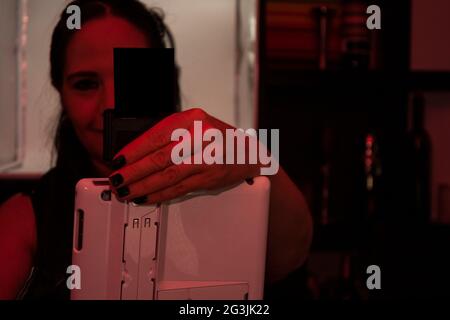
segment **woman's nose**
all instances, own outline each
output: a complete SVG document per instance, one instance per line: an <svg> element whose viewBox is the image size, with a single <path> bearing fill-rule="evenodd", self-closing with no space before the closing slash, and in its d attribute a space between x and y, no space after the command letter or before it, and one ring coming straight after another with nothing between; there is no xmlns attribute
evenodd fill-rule
<svg viewBox="0 0 450 320"><path fill-rule="evenodd" d="M111 80L105 82L103 93L103 100L101 104L102 108L102 115L104 110L114 108L115 104L114 86L114 82L115 81Z"/></svg>
<svg viewBox="0 0 450 320"><path fill-rule="evenodd" d="M95 114L94 123L94 127L99 128L97 129L103 128L103 114L105 110L114 108L115 104L114 89L114 85L113 81L108 82L104 82L100 94L97 106L97 110Z"/></svg>

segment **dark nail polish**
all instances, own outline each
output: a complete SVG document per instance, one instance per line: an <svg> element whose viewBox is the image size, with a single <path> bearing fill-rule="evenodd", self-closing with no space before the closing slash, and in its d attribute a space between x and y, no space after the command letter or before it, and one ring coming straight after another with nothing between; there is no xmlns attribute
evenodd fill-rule
<svg viewBox="0 0 450 320"><path fill-rule="evenodd" d="M137 205L143 204L143 203L147 202L147 196L142 196L137 198L136 198L132 200L133 203Z"/></svg>
<svg viewBox="0 0 450 320"><path fill-rule="evenodd" d="M112 161L112 165L111 166L113 170L117 170L123 167L126 163L125 157L122 155L116 158Z"/></svg>
<svg viewBox="0 0 450 320"><path fill-rule="evenodd" d="M117 192L120 198L122 198L127 196L131 193L130 192L128 187L122 187L118 189L117 188Z"/></svg>
<svg viewBox="0 0 450 320"><path fill-rule="evenodd" d="M120 185L124 182L124 180L121 174L116 174L112 176L109 179L112 185L112 186L116 187Z"/></svg>

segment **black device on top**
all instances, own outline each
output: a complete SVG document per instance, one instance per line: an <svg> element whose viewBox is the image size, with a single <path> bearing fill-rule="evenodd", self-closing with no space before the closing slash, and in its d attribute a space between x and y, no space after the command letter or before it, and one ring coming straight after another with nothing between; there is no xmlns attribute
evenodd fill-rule
<svg viewBox="0 0 450 320"><path fill-rule="evenodd" d="M165 117L176 111L175 98L176 73L174 55L174 49L164 48L114 48L114 57L115 104L114 109L108 109L103 113L104 125L104 131L103 158L106 163L110 163L114 156L118 152L127 144Z"/></svg>

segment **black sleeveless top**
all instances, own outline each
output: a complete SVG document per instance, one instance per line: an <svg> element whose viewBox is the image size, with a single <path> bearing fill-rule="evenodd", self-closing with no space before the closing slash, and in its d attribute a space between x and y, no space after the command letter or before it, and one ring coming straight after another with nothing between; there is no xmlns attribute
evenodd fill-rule
<svg viewBox="0 0 450 320"><path fill-rule="evenodd" d="M57 149L58 154L56 166L48 171L38 182L35 188L30 194L35 216L37 237L37 248L34 260L32 273L28 280L19 297L25 299L70 299L70 293L66 283L68 277L67 268L71 265L72 253L75 186L81 178L98 177L93 169L89 154L79 141L71 124L67 117L61 120L58 130Z"/></svg>
<svg viewBox="0 0 450 320"><path fill-rule="evenodd" d="M92 172L79 173L59 167L55 167L46 173L39 181L35 189L29 194L31 198L35 216L37 235L37 248L32 273L25 287L21 298L28 299L70 299L70 292L66 284L68 276L67 269L71 264L72 256L73 229L75 186L80 179L87 177L96 177Z"/></svg>
<svg viewBox="0 0 450 320"><path fill-rule="evenodd" d="M77 165L72 167L62 166L57 166L50 170L41 178L33 191L28 194L31 198L35 216L37 235L37 248L32 273L19 298L24 299L45 299L66 300L70 299L70 291L67 287L66 282L68 278L67 269L71 264L72 256L75 189L76 184L81 178L98 177L89 165ZM292 283L299 283L298 279L291 280L298 277L302 270L296 270L287 278L274 285L265 287L265 299L271 300L281 296L285 297L288 291L298 297L301 292L298 286L292 287Z"/></svg>
<svg viewBox="0 0 450 320"><path fill-rule="evenodd" d="M69 275L66 273L67 267L71 265L72 253L74 208L75 185L80 179L88 177L95 177L94 172L83 174L68 174L67 170L56 167L46 173L40 180L34 191L30 194L35 214L37 233L37 251L34 262L33 272L24 290L21 299L47 299L66 300L70 299L70 291L67 287L66 282ZM307 297L305 281L305 268L297 269L287 278L271 286L265 286L265 300L277 300L283 298L290 299L294 296L303 298Z"/></svg>

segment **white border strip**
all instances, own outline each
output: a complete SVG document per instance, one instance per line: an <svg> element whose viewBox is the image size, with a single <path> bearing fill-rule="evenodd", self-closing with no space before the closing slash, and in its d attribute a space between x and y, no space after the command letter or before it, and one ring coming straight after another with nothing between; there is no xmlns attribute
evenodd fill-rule
<svg viewBox="0 0 450 320"><path fill-rule="evenodd" d="M17 27L19 32L17 39L17 78L17 115L16 122L17 120L16 133L16 160L10 163L0 166L0 172L7 171L19 167L23 164L25 153L25 131L27 99L27 67L26 49L28 37L28 24L29 20L28 11L28 0L20 0L17 15L18 13L18 23Z"/></svg>

